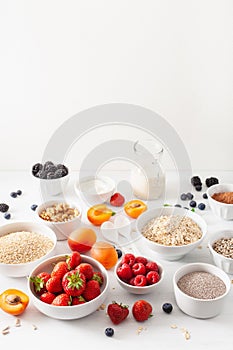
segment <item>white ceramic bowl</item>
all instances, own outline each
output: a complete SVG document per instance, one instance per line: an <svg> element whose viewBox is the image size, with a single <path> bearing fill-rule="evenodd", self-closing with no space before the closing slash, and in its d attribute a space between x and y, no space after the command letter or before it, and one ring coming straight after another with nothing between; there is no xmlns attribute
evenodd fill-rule
<svg viewBox="0 0 233 350"><path fill-rule="evenodd" d="M176 207L162 207L160 208L156 208L148 210L141 214L136 221L136 230L139 235L139 238L143 241L140 243L146 245L150 249L154 251L160 258L171 261L179 260L194 249L201 244L206 234L207 230L207 225L201 216L195 213L190 210L185 209ZM193 243L181 246L168 246L159 244L149 240L142 235L142 230L145 225L152 219L162 215L177 215L183 217L185 216L191 218L194 222L198 224L202 232L202 235L200 239Z"/></svg>
<svg viewBox="0 0 233 350"><path fill-rule="evenodd" d="M35 177L37 176L32 175L33 177L39 184L40 189L43 199L47 201L52 196L56 196L64 193L69 181L70 177L70 171L68 174L60 178L54 179L42 179Z"/></svg>
<svg viewBox="0 0 233 350"><path fill-rule="evenodd" d="M33 232L43 235L50 238L54 244L51 250L45 255L39 259L27 263L13 264L8 264L0 263L0 274L10 277L23 277L28 276L30 272L36 265L52 255L54 253L57 241L56 235L50 228L43 224L31 222L16 222L14 223L8 224L0 227L0 236L3 236L9 233L24 231Z"/></svg>
<svg viewBox="0 0 233 350"><path fill-rule="evenodd" d="M79 181L75 183L75 190L79 198L80 196L84 202L88 205L100 204L109 201L111 197L114 193L116 188L116 184L115 183L110 177L104 176L90 176L79 179ZM95 186L93 183L95 180Z"/></svg>
<svg viewBox="0 0 233 350"><path fill-rule="evenodd" d="M175 273L173 277L173 285L175 296L176 302L179 308L186 314L195 318L199 318L203 319L210 318L217 316L222 310L227 296L229 292L231 287L231 283L229 278L227 274L222 270L214 265L202 263L190 263L192 264L187 264L179 268ZM194 298L188 295L181 291L177 284L180 278L188 273L194 272L197 271L204 271L212 274L217 276L225 283L226 287L226 292L221 296L214 299L200 299Z"/></svg>
<svg viewBox="0 0 233 350"><path fill-rule="evenodd" d="M47 221L41 218L40 215L42 211L49 207L50 207L55 204L58 204L65 201L61 199L62 200L50 201L46 202L37 207L36 212L37 218L41 224L43 224L47 226L53 230L56 235L58 241L67 239L70 233L77 229L80 226L81 222L81 210L75 203L71 203L66 201L72 208L77 208L80 214L78 216L71 220L62 222L53 222Z"/></svg>
<svg viewBox="0 0 233 350"><path fill-rule="evenodd" d="M206 192L208 196L208 200L210 207L214 214L221 218L225 220L233 220L233 204L228 204L219 202L212 198L212 197L214 193L227 192L233 192L233 184L217 184L208 188L207 192Z"/></svg>
<svg viewBox="0 0 233 350"><path fill-rule="evenodd" d="M216 266L217 266L229 274L233 274L233 259L229 258L226 257L216 252L213 248L213 246L214 242L222 238L233 238L233 230L220 230L220 231L213 233L211 233L211 237L208 243L209 250Z"/></svg>
<svg viewBox="0 0 233 350"><path fill-rule="evenodd" d="M32 270L28 280L28 287L30 298L37 309L42 313L52 318L64 320L78 319L86 316L96 311L101 305L104 301L108 294L109 288L109 278L106 269L97 261L89 256L81 255L82 259L82 262L90 263L94 267L95 271L100 271L103 275L104 279L104 283L101 287L101 293L99 296L92 300L83 304L70 306L56 306L45 303L41 301L34 291L33 284L30 280L30 277L32 277L43 271L50 273L55 263L62 260L66 260L67 256L67 253L62 255L57 255L53 257L46 260L39 264Z"/></svg>
<svg viewBox="0 0 233 350"><path fill-rule="evenodd" d="M117 269L120 265L121 264L121 260L116 263L114 270L114 274L117 281L122 288L128 292L134 294L142 295L156 292L156 290L160 287L162 280L163 282L164 274L164 270L162 266L156 261L157 264L159 269L160 280L156 283L154 284L141 287L135 286L128 284L120 279L117 274ZM153 260L148 258L147 257L148 261L152 261Z"/></svg>

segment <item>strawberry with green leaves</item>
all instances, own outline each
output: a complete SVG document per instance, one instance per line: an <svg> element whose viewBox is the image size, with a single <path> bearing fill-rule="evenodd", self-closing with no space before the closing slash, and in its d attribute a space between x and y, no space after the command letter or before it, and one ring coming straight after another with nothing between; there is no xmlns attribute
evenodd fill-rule
<svg viewBox="0 0 233 350"><path fill-rule="evenodd" d="M127 317L129 313L129 310L127 305L123 305L121 302L120 304L114 301L112 303L108 305L107 312L113 324L117 325L124 321Z"/></svg>
<svg viewBox="0 0 233 350"><path fill-rule="evenodd" d="M104 277L103 274L99 271L94 271L92 279L97 281L101 287L101 285L102 285L104 281Z"/></svg>
<svg viewBox="0 0 233 350"><path fill-rule="evenodd" d="M69 270L74 270L81 262L81 256L79 252L76 251L72 252L68 257L67 255L66 262L68 266Z"/></svg>
<svg viewBox="0 0 233 350"><path fill-rule="evenodd" d="M72 303L72 298L70 296L65 293L62 293L60 294L53 300L52 305L59 306L70 306Z"/></svg>
<svg viewBox="0 0 233 350"><path fill-rule="evenodd" d="M56 263L51 273L51 277L57 276L61 279L62 279L66 272L67 273L69 270L67 263L64 261L60 261Z"/></svg>
<svg viewBox="0 0 233 350"><path fill-rule="evenodd" d="M33 284L35 293L40 296L42 294L47 291L46 286L46 282L50 279L51 275L49 273L45 272L42 272L37 275L30 278L30 280Z"/></svg>
<svg viewBox="0 0 233 350"><path fill-rule="evenodd" d="M62 281L62 286L64 290L64 292L70 296L80 296L83 292L85 290L86 284L86 279L84 274L76 270L71 270L64 275Z"/></svg>
<svg viewBox="0 0 233 350"><path fill-rule="evenodd" d="M78 305L86 303L86 300L82 297L84 296L79 296L77 297L73 297L72 300L72 305Z"/></svg>
<svg viewBox="0 0 233 350"><path fill-rule="evenodd" d="M62 282L62 281L59 276L54 276L50 278L46 283L46 288L48 292L53 293L61 293L63 291Z"/></svg>
<svg viewBox="0 0 233 350"><path fill-rule="evenodd" d="M101 292L99 283L97 281L93 280L88 280L90 281L87 281L85 289L82 294L84 298L86 301L90 301L94 299L99 296Z"/></svg>

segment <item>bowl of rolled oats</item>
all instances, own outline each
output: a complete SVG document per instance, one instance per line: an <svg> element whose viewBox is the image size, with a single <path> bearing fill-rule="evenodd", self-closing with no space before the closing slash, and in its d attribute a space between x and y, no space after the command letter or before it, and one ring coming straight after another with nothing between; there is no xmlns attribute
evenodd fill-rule
<svg viewBox="0 0 233 350"><path fill-rule="evenodd" d="M47 226L53 230L56 235L58 241L62 240L66 240L71 232L72 232L80 226L81 220L81 209L74 203L68 203L58 199L59 200L53 201L49 201L44 203L37 207L36 212L37 217L39 221Z"/></svg>
<svg viewBox="0 0 233 350"><path fill-rule="evenodd" d="M171 261L179 260L184 256L200 245L206 235L207 229L207 225L201 216L189 210L176 207L161 207L159 208L154 208L146 211L139 216L136 222L136 229L140 239L142 239L142 244L144 244L150 249L157 253L160 258Z"/></svg>
<svg viewBox="0 0 233 350"><path fill-rule="evenodd" d="M208 243L209 250L213 260L216 266L217 266L229 274L233 274L233 230L221 230L212 234L210 239Z"/></svg>
<svg viewBox="0 0 233 350"><path fill-rule="evenodd" d="M0 227L0 274L10 277L23 277L28 276L33 268L39 263L43 261L43 260L52 256L55 250L57 239L55 233L50 228L43 224L31 222L15 222Z"/></svg>

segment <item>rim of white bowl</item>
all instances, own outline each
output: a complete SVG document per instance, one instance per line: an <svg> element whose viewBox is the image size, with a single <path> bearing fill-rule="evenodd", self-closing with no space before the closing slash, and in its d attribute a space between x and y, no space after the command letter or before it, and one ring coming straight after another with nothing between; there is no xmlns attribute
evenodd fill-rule
<svg viewBox="0 0 233 350"><path fill-rule="evenodd" d="M91 196L95 195L99 196L107 194L112 191L115 190L116 186L116 184L114 180L110 177L106 176L99 175L95 176L87 176L82 178L78 181L75 182L75 189L81 193L87 194L87 195ZM98 193L88 193L82 190L81 185L82 183L87 181L90 180L99 180L97 179L103 180L103 181L111 186L111 188L110 188L106 191Z"/></svg>
<svg viewBox="0 0 233 350"><path fill-rule="evenodd" d="M216 184L208 188L206 192L208 197L208 200L211 201L216 204L224 207L232 208L233 206L233 204L224 203L216 200L212 198L212 196L215 192L212 194L210 194L211 191L215 189L220 187L220 186L224 187L225 185L225 187L229 186L232 187L232 192L233 191L233 184L228 183L225 183L221 184ZM231 191L223 191L226 192L231 192ZM221 192L216 192L219 193Z"/></svg>

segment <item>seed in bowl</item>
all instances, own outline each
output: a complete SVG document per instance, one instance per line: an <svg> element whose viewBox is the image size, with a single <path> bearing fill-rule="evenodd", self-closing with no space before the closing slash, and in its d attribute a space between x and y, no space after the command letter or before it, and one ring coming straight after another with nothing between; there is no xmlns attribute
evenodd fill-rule
<svg viewBox="0 0 233 350"><path fill-rule="evenodd" d="M0 237L0 263L11 264L18 264L31 262L36 260L42 257L48 253L52 249L54 245L53 241L49 238L43 235L33 232L22 231L18 232L9 233L5 235Z"/></svg>
<svg viewBox="0 0 233 350"><path fill-rule="evenodd" d="M73 208L68 205L70 204L64 203L60 203L56 204L51 205L53 206L48 207L39 214L40 218L47 221L54 222L65 222L71 220L72 220L80 214L79 210L77 208Z"/></svg>
<svg viewBox="0 0 233 350"><path fill-rule="evenodd" d="M195 242L202 237L202 232L200 228L191 218L187 217L182 217L178 215L170 216L163 215L159 217L154 218L147 223L142 229L142 233L144 237L151 241L162 245L171 246L181 246L190 244Z"/></svg>
<svg viewBox="0 0 233 350"><path fill-rule="evenodd" d="M229 238L223 238L219 239L213 243L212 248L219 254L224 256L225 257L233 259L233 237Z"/></svg>
<svg viewBox="0 0 233 350"><path fill-rule="evenodd" d="M199 271L195 271L187 274L183 276L178 280L177 285L181 291L190 296L194 298L201 299L214 299L223 295L226 291L226 285L219 277L208 272Z"/></svg>

